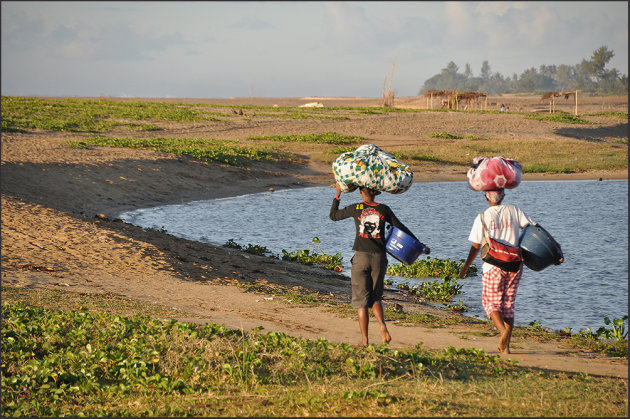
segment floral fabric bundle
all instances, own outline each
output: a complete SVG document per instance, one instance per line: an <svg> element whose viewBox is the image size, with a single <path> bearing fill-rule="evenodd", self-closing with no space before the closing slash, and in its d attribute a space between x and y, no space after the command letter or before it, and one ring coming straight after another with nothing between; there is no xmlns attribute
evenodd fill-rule
<svg viewBox="0 0 630 419"><path fill-rule="evenodd" d="M479 191L487 191L503 189L511 189L516 187L521 183L522 166L519 162L501 157L475 157L472 162L471 168L468 170L467 175L469 186L472 190Z"/></svg>
<svg viewBox="0 0 630 419"><path fill-rule="evenodd" d="M403 193L409 189L413 181L413 172L409 167L373 144L359 146L355 151L341 154L332 164L333 172L337 183L341 186L342 192L352 192L360 186L394 194Z"/></svg>

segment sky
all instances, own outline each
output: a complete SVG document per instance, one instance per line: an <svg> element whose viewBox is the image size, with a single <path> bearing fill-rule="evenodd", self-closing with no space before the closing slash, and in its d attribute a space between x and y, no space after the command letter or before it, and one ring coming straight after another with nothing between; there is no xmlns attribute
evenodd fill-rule
<svg viewBox="0 0 630 419"><path fill-rule="evenodd" d="M628 1L561 1L557 2L459 1L354 1L344 2L308 1L218 2L149 1L101 2L7 1L1 2L1 94L8 96L54 96L188 98L270 97L382 97L384 83L389 84L397 97L417 96L425 81L454 62L462 74L469 63L474 76L479 76L483 61L488 61L491 72L508 77L542 65L575 65L591 57L596 49L604 45L615 54L606 67L628 75Z"/></svg>

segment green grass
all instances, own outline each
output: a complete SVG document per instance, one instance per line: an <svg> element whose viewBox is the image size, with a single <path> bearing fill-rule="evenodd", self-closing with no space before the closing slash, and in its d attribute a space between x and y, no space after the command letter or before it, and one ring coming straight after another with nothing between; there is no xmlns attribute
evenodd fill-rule
<svg viewBox="0 0 630 419"><path fill-rule="evenodd" d="M552 173L576 173L588 170L619 170L628 168L628 153L627 144L605 143L590 142L572 138L567 138L562 140L542 139L508 139L496 140L486 139L482 140L464 139L459 140L455 143L443 142L417 146L412 150L406 149L400 152L394 148L387 151L396 156L400 156L402 161L415 160L467 167L474 156L501 156L519 161L523 166L523 173L547 172Z"/></svg>
<svg viewBox="0 0 630 419"><path fill-rule="evenodd" d="M253 147L241 145L237 142L220 140L193 138L164 138L160 137L148 138L138 138L126 137L116 138L100 136L86 138L84 141L69 141L68 145L77 148L84 148L88 145L127 148L141 148L164 152L177 155L186 155L199 160L225 163L236 166L242 166L252 161L268 161L295 160L296 157L288 153L273 151L266 147Z"/></svg>
<svg viewBox="0 0 630 419"><path fill-rule="evenodd" d="M2 412L6 416L363 416L367 412L374 416L627 416L627 380L562 373L519 367L514 363L475 348L458 349L450 347L437 351L423 349L421 345L399 351L382 345L372 345L364 349L323 339L307 340L275 332L233 330L213 323L202 325L174 321L162 321L143 315L124 316L91 311L88 307L77 310L59 311L3 302Z"/></svg>
<svg viewBox="0 0 630 419"><path fill-rule="evenodd" d="M544 115L536 113L532 113L525 116L529 119L554 122L566 123L577 124L592 124L592 123L577 116L568 114L561 113L549 114Z"/></svg>
<svg viewBox="0 0 630 419"><path fill-rule="evenodd" d="M395 146L388 148L387 152L407 164L417 163L430 165L435 164L467 168L474 156L501 156L519 161L523 166L523 173L576 173L592 170L628 170L628 157L627 140L613 143L600 143L571 138L561 140L545 139L503 139L499 140L465 137L460 139L439 141L402 148ZM344 147L340 146L323 153L324 161L331 162L343 152L354 151L357 147Z"/></svg>
<svg viewBox="0 0 630 419"><path fill-rule="evenodd" d="M105 133L120 128L147 131L159 130L164 122L178 123L227 121L236 118L291 118L295 119L318 118L344 119L394 113L435 112L440 110L406 109L371 107L337 107L309 108L242 105L194 104L105 100L25 98L2 96L2 131L6 132L38 129L43 130ZM403 161L463 167L467 167L473 157L481 155L500 155L522 162L524 173L574 173L593 170L628 170L627 139L600 143L571 138L558 139L513 139L497 140L450 134L446 132L435 132L428 136L443 140L416 146L411 150L408 146L392 147L386 151ZM322 147L321 152L311 157L329 163L339 154L356 149L353 145L369 140L358 136L329 133L293 134L251 138L294 144L308 143ZM240 165L247 161L262 159L274 161L292 155L284 152L282 157L265 148L250 148L244 151L242 146L226 143L227 150L208 145L171 148L167 152L186 154L207 161L217 161ZM518 117L538 119L553 123L591 124L586 119L563 113L549 114L525 113ZM627 113L614 113L592 114L627 118ZM245 110L243 116L232 113L236 107ZM76 143L76 147L88 147L87 141ZM481 111L456 111L478 113Z"/></svg>
<svg viewBox="0 0 630 419"><path fill-rule="evenodd" d="M471 135L467 136L459 136L447 133L448 132L438 132L434 133L431 133L427 135L431 138L435 138L454 139L465 139L463 138L474 140L480 139L478 137L472 136Z"/></svg>
<svg viewBox="0 0 630 419"><path fill-rule="evenodd" d="M108 131L118 127L126 127L148 131L161 130L158 126L147 122L154 121L188 122L199 121L220 121L191 106L185 106L180 104L159 102L131 102L100 100L28 98L2 96L2 130L13 131L17 130L36 129L59 131L90 132L99 132Z"/></svg>
<svg viewBox="0 0 630 419"><path fill-rule="evenodd" d="M602 112L600 113L591 113L583 114L583 116L606 116L617 117L622 118L627 120L628 118L628 113L626 112Z"/></svg>
<svg viewBox="0 0 630 419"><path fill-rule="evenodd" d="M358 144L363 142L367 139L365 137L344 135L332 132L303 134L266 136L258 137L248 137L247 140L260 140L267 141L290 142L305 143L328 144L339 145Z"/></svg>

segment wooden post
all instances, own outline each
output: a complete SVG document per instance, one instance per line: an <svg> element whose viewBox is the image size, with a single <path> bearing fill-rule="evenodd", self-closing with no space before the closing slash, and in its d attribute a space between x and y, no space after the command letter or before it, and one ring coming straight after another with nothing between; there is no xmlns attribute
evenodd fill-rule
<svg viewBox="0 0 630 419"><path fill-rule="evenodd" d="M575 93L575 114L577 117L578 113L578 90L576 90Z"/></svg>

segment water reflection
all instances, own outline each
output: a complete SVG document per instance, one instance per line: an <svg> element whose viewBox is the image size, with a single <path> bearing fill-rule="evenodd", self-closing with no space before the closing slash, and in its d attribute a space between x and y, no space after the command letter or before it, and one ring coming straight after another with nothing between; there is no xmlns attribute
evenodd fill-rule
<svg viewBox="0 0 630 419"><path fill-rule="evenodd" d="M506 191L505 202L517 205L552 234L562 246L566 262L537 273L526 268L519 287L516 303L516 324L526 325L535 320L552 329L571 327L574 332L589 326L594 330L603 325L603 317L619 318L628 313L628 203L627 180L619 181L525 181L516 189ZM354 236L354 223L350 220L332 221L327 217L335 191L329 187L308 188L270 192L206 201L144 209L120 214L125 221L144 227L164 228L171 234L189 239L222 245L231 239L244 246L249 243L265 246L275 254L306 248L314 236L318 237L325 253L343 253L344 269L348 274ZM398 195L382 194L376 199L390 206L401 220L418 238L432 249L431 257L459 260L467 256L470 244L467 240L475 215L488 207L483 194L469 189L466 182L437 182L433 183L415 183L406 193ZM466 314L485 318L481 304L481 282L479 276L465 279L461 295L456 297L470 307ZM342 196L341 207L361 200L358 192ZM418 282L412 279L393 277L394 284L407 281L411 286ZM399 263L390 256L390 264ZM481 272L481 260L475 262Z"/></svg>

